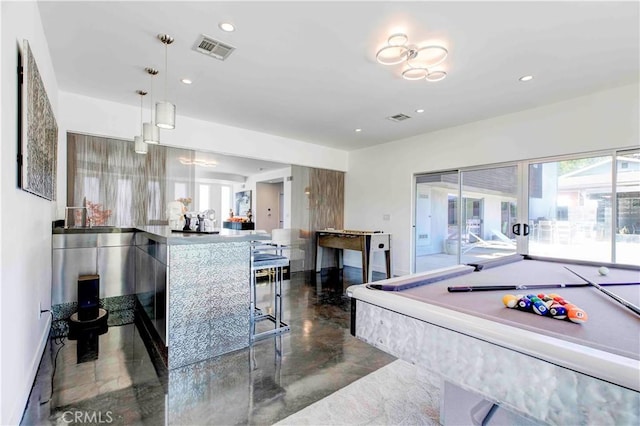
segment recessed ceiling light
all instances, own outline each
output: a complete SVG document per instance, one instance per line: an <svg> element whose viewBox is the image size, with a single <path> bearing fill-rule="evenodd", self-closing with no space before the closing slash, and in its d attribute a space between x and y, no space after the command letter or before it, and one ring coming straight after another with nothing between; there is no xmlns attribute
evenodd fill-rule
<svg viewBox="0 0 640 426"><path fill-rule="evenodd" d="M362 132L362 129L361 128L357 128L356 127L355 132Z"/></svg>
<svg viewBox="0 0 640 426"><path fill-rule="evenodd" d="M424 109L416 109L415 112L418 113L423 113L424 111Z"/></svg>
<svg viewBox="0 0 640 426"><path fill-rule="evenodd" d="M181 79L181 82L188 85L192 84L192 80L184 78L185 79Z"/></svg>
<svg viewBox="0 0 640 426"><path fill-rule="evenodd" d="M233 24L225 22L221 22L219 25L219 28L224 31L227 32L231 32L235 31L235 27Z"/></svg>
<svg viewBox="0 0 640 426"><path fill-rule="evenodd" d="M526 75L519 78L519 81L524 82L531 81L534 77L531 75Z"/></svg>

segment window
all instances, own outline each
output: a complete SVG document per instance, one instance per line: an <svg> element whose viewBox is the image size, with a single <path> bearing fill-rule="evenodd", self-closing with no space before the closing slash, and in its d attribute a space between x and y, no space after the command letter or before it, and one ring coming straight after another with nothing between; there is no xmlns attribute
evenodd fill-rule
<svg viewBox="0 0 640 426"><path fill-rule="evenodd" d="M149 220L159 220L164 217L164 213L160 202L162 198L160 188L160 181L149 181L147 190L149 195L147 202L147 216Z"/></svg>
<svg viewBox="0 0 640 426"><path fill-rule="evenodd" d="M619 263L636 265L640 263L640 228L640 150L622 152L617 156L616 183L617 202L616 207L615 238L615 260Z"/></svg>
<svg viewBox="0 0 640 426"><path fill-rule="evenodd" d="M231 187L227 186L221 186L221 212L219 216L221 218L226 218L228 213L231 209L232 202L231 195Z"/></svg>
<svg viewBox="0 0 640 426"><path fill-rule="evenodd" d="M542 198L529 196L529 223L532 228L528 243L528 254L550 257L606 262L611 262L612 190L612 156L597 156L530 164L530 180L542 178ZM542 170L542 176L531 174L531 170Z"/></svg>
<svg viewBox="0 0 640 426"><path fill-rule="evenodd" d="M185 198L187 198L187 184L183 182L176 182L174 185L174 199Z"/></svg>
<svg viewBox="0 0 640 426"><path fill-rule="evenodd" d="M211 189L209 185L199 184L199 201L198 199L199 211L203 212L202 211L206 210L211 209L210 202L210 193Z"/></svg>
<svg viewBox="0 0 640 426"><path fill-rule="evenodd" d="M582 155L539 161L521 161L517 166L501 165L483 168L475 167L460 171L461 184L456 182L457 172L416 175L415 201L414 271L419 272L458 263L467 263L517 252L537 256L571 260L582 260L597 263L640 264L640 169L640 149L624 151L611 151L592 156ZM525 202L528 211L518 212L518 202ZM528 171L529 181L521 181ZM458 200L458 188L462 197ZM528 230L528 236L521 231Z"/></svg>
<svg viewBox="0 0 640 426"><path fill-rule="evenodd" d="M147 155L142 156L135 153L133 142L129 141L67 133L67 159L68 187L67 206L72 207L82 206L85 199L94 225L128 226L149 224L151 220L164 220L164 213L166 185L165 180L166 149L150 148Z"/></svg>
<svg viewBox="0 0 640 426"><path fill-rule="evenodd" d="M132 215L132 199L133 197L130 179L118 179L117 188L117 194L116 198L117 204L120 208L116 211L116 223L124 225L135 225Z"/></svg>

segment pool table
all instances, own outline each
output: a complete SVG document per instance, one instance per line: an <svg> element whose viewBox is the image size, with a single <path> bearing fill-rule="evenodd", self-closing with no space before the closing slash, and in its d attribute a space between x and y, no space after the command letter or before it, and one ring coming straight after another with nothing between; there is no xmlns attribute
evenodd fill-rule
<svg viewBox="0 0 640 426"><path fill-rule="evenodd" d="M352 286L346 290L352 301L351 331L354 336L393 355L433 372L442 378L443 389L452 384L536 423L559 424L640 424L640 316L592 286L523 290L449 292L447 287L489 285L583 284L582 280L563 267L568 267L597 284L639 282L640 270L610 267L607 276L599 275L597 266L517 257L507 258L496 267L463 265L379 281L373 284ZM501 299L506 294L541 293L556 293L587 312L588 320L582 324L506 308ZM636 306L640 305L640 285L613 285L605 288ZM446 423L444 406L457 404L443 396L440 421Z"/></svg>

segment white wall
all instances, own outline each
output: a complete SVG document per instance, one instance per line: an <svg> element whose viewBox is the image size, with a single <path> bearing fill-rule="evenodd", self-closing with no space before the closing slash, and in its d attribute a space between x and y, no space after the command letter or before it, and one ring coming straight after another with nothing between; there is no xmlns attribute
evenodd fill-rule
<svg viewBox="0 0 640 426"><path fill-rule="evenodd" d="M464 125L360 150L350 152L348 172L345 178L345 229L381 229L392 234L392 265L394 274L401 275L410 273L413 193L413 175L417 173L452 169L463 167L613 148L639 146L639 88L637 84L595 93L591 95ZM359 267L359 258L351 252L345 255L345 263ZM375 270L384 271L382 257L374 259ZM382 221L383 214L391 214L391 221Z"/></svg>
<svg viewBox="0 0 640 426"><path fill-rule="evenodd" d="M0 217L0 303L1 340L3 344L0 368L1 385L0 424L19 424L46 341L50 318L49 314L39 315L39 303L46 309L50 308L51 292L51 223L56 213L56 204L23 191L17 188L17 93L17 48L24 38L28 40L59 126L59 146L64 138L65 130L61 123L58 105L58 88L36 2L0 2L1 14L1 106L0 125L1 131L0 206L3 213ZM58 150L58 197L65 201L64 183L66 174L61 170L65 151Z"/></svg>
<svg viewBox="0 0 640 426"><path fill-rule="evenodd" d="M170 146L194 149L297 165L345 171L348 163L348 153L344 151L253 131L190 118L183 116L177 116L175 130L161 130L161 143ZM139 107L100 100L66 92L60 92L59 96L60 102L61 120L69 131L131 140L135 134L139 132Z"/></svg>

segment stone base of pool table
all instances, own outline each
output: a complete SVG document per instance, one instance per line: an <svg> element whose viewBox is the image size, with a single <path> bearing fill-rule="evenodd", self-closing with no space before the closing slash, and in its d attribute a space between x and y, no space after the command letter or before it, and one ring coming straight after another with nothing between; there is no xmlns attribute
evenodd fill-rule
<svg viewBox="0 0 640 426"><path fill-rule="evenodd" d="M640 424L640 393L575 371L538 358L442 327L358 300L356 306L355 336L390 354L440 375L442 379L470 391L483 395L489 400L530 419L551 424Z"/></svg>

